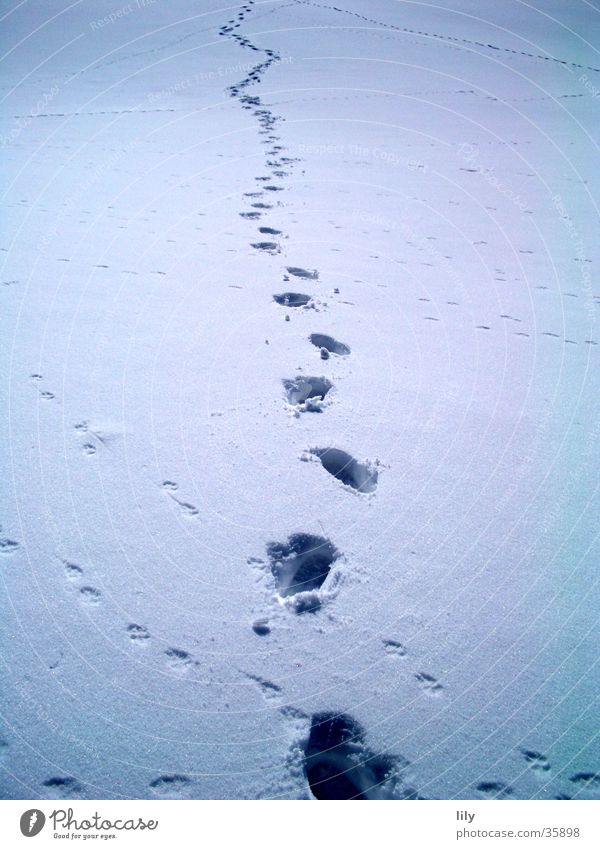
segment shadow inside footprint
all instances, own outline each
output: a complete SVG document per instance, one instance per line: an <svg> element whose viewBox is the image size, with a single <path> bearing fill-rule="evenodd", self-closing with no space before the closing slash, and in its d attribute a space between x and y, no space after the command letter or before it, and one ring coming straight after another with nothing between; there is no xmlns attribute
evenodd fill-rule
<svg viewBox="0 0 600 849"><path fill-rule="evenodd" d="M299 408L304 411L322 412L322 402L332 388L332 383L324 377L306 376L298 376L294 379L284 379L283 383L285 390L288 403Z"/></svg>
<svg viewBox="0 0 600 849"><path fill-rule="evenodd" d="M294 602L294 608L296 613L313 612L319 609L321 602L318 592L327 578L335 561L340 555L331 542L325 538L305 533L299 533L289 536L287 543L270 543L267 548L271 571L276 580L279 596L285 598L300 595Z"/></svg>
<svg viewBox="0 0 600 849"><path fill-rule="evenodd" d="M349 346L336 340L332 337L325 334L313 333L310 337L311 343L320 349L324 349L329 352L341 356L346 356L350 354L351 350Z"/></svg>
<svg viewBox="0 0 600 849"><path fill-rule="evenodd" d="M306 294L289 292L273 295L273 298L279 305L291 307L301 307L307 305L311 299L311 296Z"/></svg>
<svg viewBox="0 0 600 849"><path fill-rule="evenodd" d="M304 279L308 279L317 280L319 276L318 271L314 270L310 271L302 268L296 267L286 267L287 272L293 276L298 277Z"/></svg>
<svg viewBox="0 0 600 849"><path fill-rule="evenodd" d="M278 244L274 242L257 242L250 245L254 248L266 252L270 254L275 254L281 252Z"/></svg>
<svg viewBox="0 0 600 849"><path fill-rule="evenodd" d="M63 799L79 798L84 790L82 786L75 778L68 777L52 777L43 782L43 786L47 789L47 794L50 798Z"/></svg>
<svg viewBox="0 0 600 849"><path fill-rule="evenodd" d="M313 795L320 800L361 800L394 798L393 787L396 769L395 759L384 755L376 755L364 746L365 733L361 726L349 716L330 713L313 714L309 737L304 748L304 771Z"/></svg>
<svg viewBox="0 0 600 849"><path fill-rule="evenodd" d="M318 449L311 449L312 454L318 457L326 471L344 484L362 493L369 493L374 492L377 486L378 478L378 471L368 464L359 462L346 452L339 449L332 448Z"/></svg>

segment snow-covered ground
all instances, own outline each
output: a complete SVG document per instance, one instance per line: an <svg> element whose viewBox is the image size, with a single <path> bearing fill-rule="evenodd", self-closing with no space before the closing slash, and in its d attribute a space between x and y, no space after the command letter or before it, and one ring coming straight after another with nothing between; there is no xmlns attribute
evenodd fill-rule
<svg viewBox="0 0 600 849"><path fill-rule="evenodd" d="M2 646L1 795L10 798L304 798L338 796L413 798L587 798L600 796L598 718L598 499L600 388L597 124L600 83L597 10L583 0L395 2L391 0L258 1L239 6L181 0L4 1L2 120L4 231L1 243L5 486L1 510Z"/></svg>

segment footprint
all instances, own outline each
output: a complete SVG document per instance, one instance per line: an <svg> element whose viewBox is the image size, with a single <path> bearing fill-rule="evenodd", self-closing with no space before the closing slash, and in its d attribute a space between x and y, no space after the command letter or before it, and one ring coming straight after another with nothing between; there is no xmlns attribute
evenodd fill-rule
<svg viewBox="0 0 600 849"><path fill-rule="evenodd" d="M514 793L513 789L509 786L502 782L486 781L478 784L476 790L486 798L505 799L512 797Z"/></svg>
<svg viewBox="0 0 600 849"><path fill-rule="evenodd" d="M287 272L293 276L304 279L316 280L319 278L319 274L317 270L310 271L299 267L286 267Z"/></svg>
<svg viewBox="0 0 600 849"><path fill-rule="evenodd" d="M333 565L340 555L331 542L325 538L305 533L297 533L290 536L286 543L271 543L267 545L267 553L270 563L271 572L275 579L279 597L283 599L291 598L291 606L295 613L315 612L320 608L322 600L319 592L328 577Z"/></svg>
<svg viewBox="0 0 600 849"><path fill-rule="evenodd" d="M85 586L79 590L82 602L91 605L96 605L100 603L101 599L101 593L96 589L90 586Z"/></svg>
<svg viewBox="0 0 600 849"><path fill-rule="evenodd" d="M44 400L53 400L55 397L54 393L53 393L49 391L43 391L41 392L40 393L40 397Z"/></svg>
<svg viewBox="0 0 600 849"><path fill-rule="evenodd" d="M401 643L395 640L389 639L385 639L381 642L383 642L385 653L393 657L402 657L406 656L407 652L405 646Z"/></svg>
<svg viewBox="0 0 600 849"><path fill-rule="evenodd" d="M83 786L72 777L52 777L43 782L43 786L48 789L50 794L47 798L58 799L63 799L80 798L83 791Z"/></svg>
<svg viewBox="0 0 600 849"><path fill-rule="evenodd" d="M274 255L280 253L281 250L278 244L274 242L258 242L256 243L252 243L251 246L256 249Z"/></svg>
<svg viewBox="0 0 600 849"><path fill-rule="evenodd" d="M273 682L256 675L249 673L244 673L248 678L258 684L260 690L263 696L267 699L277 698L281 693L281 688Z"/></svg>
<svg viewBox="0 0 600 849"><path fill-rule="evenodd" d="M187 502L181 501L174 496L171 495L172 500L176 502L183 513L188 516L192 517L198 515L198 509L193 505Z"/></svg>
<svg viewBox="0 0 600 849"><path fill-rule="evenodd" d="M332 388L332 383L324 377L304 376L298 376L294 379L284 379L283 382L287 399L289 404L296 407L298 412L303 412L307 411L316 412L321 412L323 408L323 401Z"/></svg>
<svg viewBox="0 0 600 849"><path fill-rule="evenodd" d="M571 782L586 792L595 791L600 791L600 774L598 773L583 771L585 772L579 772L573 775L570 779Z"/></svg>
<svg viewBox="0 0 600 849"><path fill-rule="evenodd" d="M150 637L149 631L143 626L134 623L127 625L127 633L133 643L137 645L142 645L146 644Z"/></svg>
<svg viewBox="0 0 600 849"><path fill-rule="evenodd" d="M435 677L423 672L421 672L414 674L416 679L427 694L431 696L437 696L441 694L443 687L437 680Z"/></svg>
<svg viewBox="0 0 600 849"><path fill-rule="evenodd" d="M176 497L173 493L178 490L178 485L176 482L169 480L164 480L161 485L161 487L166 493L178 506L183 513L188 516L191 517L198 515L199 511L193 504L183 501Z"/></svg>
<svg viewBox="0 0 600 849"><path fill-rule="evenodd" d="M369 463L360 463L348 453L342 450L334 448L314 448L309 453L319 458L325 470L345 485L350 487L362 493L371 493L375 491L378 481L378 472L375 466Z"/></svg>
<svg viewBox="0 0 600 849"><path fill-rule="evenodd" d="M373 753L365 745L365 733L363 728L348 715L329 713L313 714L308 739L303 746L303 767L312 795L318 800L381 799L401 798L403 794L398 793L399 771L402 765L406 767L407 763L391 756Z"/></svg>
<svg viewBox="0 0 600 849"><path fill-rule="evenodd" d="M531 769L540 772L546 772L550 770L550 764L546 756L534 750L522 749L520 750L528 764L530 764Z"/></svg>
<svg viewBox="0 0 600 849"><path fill-rule="evenodd" d="M261 217L261 213L259 212L240 212L239 214L241 218L242 217L246 219L253 220L259 219Z"/></svg>
<svg viewBox="0 0 600 849"><path fill-rule="evenodd" d="M259 636L268 636L271 632L271 628L268 619L263 618L255 621L252 625L252 631Z"/></svg>
<svg viewBox="0 0 600 849"><path fill-rule="evenodd" d="M290 292L273 295L273 299L280 305L290 307L305 307L311 300L312 296L300 293Z"/></svg>
<svg viewBox="0 0 600 849"><path fill-rule="evenodd" d="M172 774L170 775L163 775L149 783L150 787L156 795L167 799L180 798L191 783L191 781L187 776L179 774Z"/></svg>
<svg viewBox="0 0 600 849"><path fill-rule="evenodd" d="M75 581L79 579L83 576L83 570L81 567L74 563L66 561L63 561L65 568L67 579L71 581Z"/></svg>
<svg viewBox="0 0 600 849"><path fill-rule="evenodd" d="M350 354L351 350L349 346L336 340L332 337L324 334L314 333L309 337L311 343L322 350L325 349L328 353L332 353L341 356L346 356Z"/></svg>
<svg viewBox="0 0 600 849"><path fill-rule="evenodd" d="M193 663L191 655L186 651L174 648L168 648L165 652L167 659L168 665L175 673L182 674L187 672Z"/></svg>
<svg viewBox="0 0 600 849"><path fill-rule="evenodd" d="M281 235L282 231L269 227L260 227L259 230L260 233L266 235Z"/></svg>
<svg viewBox="0 0 600 849"><path fill-rule="evenodd" d="M14 554L20 547L20 544L16 541L7 537L2 537L4 538L0 538L0 554L7 556Z"/></svg>

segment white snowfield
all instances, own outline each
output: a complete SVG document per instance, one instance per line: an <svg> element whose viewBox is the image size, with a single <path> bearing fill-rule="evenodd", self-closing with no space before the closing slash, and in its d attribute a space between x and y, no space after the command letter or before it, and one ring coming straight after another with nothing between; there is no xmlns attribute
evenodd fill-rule
<svg viewBox="0 0 600 849"><path fill-rule="evenodd" d="M598 195L599 15L584 0L396 2L392 0L266 0L225 7L213 0L89 0L78 2L3 2L1 141L4 162L1 300L4 487L1 510L2 652L1 787L4 798L516 798L582 799L600 796L598 717L598 507L600 396Z"/></svg>

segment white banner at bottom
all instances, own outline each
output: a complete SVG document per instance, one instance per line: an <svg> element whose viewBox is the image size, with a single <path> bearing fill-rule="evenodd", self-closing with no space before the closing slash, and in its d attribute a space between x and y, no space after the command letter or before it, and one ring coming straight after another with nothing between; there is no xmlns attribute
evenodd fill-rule
<svg viewBox="0 0 600 849"><path fill-rule="evenodd" d="M3 847L24 846L34 838L33 846L77 844L152 847L242 846L246 849L337 847L348 849L369 847L378 841L388 847L436 847L510 847L546 846L555 849L596 849L600 844L600 803L596 801L419 801L373 802L363 805L340 802L316 803L293 801L91 801L69 800L47 801L0 801L0 842Z"/></svg>

